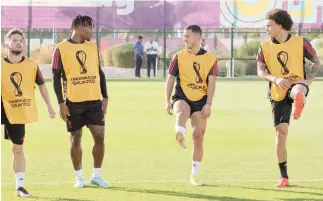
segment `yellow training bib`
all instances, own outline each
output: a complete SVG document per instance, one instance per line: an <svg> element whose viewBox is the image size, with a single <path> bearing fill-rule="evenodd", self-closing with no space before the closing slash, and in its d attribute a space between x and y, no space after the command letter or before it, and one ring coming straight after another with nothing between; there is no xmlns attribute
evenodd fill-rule
<svg viewBox="0 0 323 201"><path fill-rule="evenodd" d="M277 77L289 79L293 82L304 79L305 71L303 62L304 58L303 51L303 38L298 36L292 35L290 39L286 42L281 44L276 44L271 41L271 39L264 41L261 45L266 65L270 74ZM279 88L276 84L272 83L271 82L270 87L271 98L276 101L279 101L284 99L287 93L287 90L283 90Z"/></svg>
<svg viewBox="0 0 323 201"><path fill-rule="evenodd" d="M195 55L191 54L188 50L182 50L177 54L178 64L179 71L180 85L184 93L189 100L193 101L197 101L203 98L203 96L207 95L207 79L210 72L213 66L216 61L216 56L208 52L202 55Z"/></svg>
<svg viewBox="0 0 323 201"><path fill-rule="evenodd" d="M58 45L65 74L67 80L66 89L67 87L66 95L68 100L74 102L81 102L86 101L97 100L101 98L101 91L100 84L98 52L97 45L94 43L86 41L82 44L75 44L65 40Z"/></svg>
<svg viewBox="0 0 323 201"><path fill-rule="evenodd" d="M5 112L8 119L11 124L24 124L33 122L38 121L38 113L34 95L34 89L37 71L37 64L33 61L27 58L23 62L15 64L8 63L3 58L1 62L2 67L1 82L2 83L1 90L2 99L4 107Z"/></svg>

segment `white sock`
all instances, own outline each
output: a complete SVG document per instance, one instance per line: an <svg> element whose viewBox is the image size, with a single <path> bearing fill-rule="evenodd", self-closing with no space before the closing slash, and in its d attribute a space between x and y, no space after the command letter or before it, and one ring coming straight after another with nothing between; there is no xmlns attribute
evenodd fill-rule
<svg viewBox="0 0 323 201"><path fill-rule="evenodd" d="M181 132L185 137L186 134L186 129L184 127L180 126L177 126L176 124L175 129L176 134L177 132Z"/></svg>
<svg viewBox="0 0 323 201"><path fill-rule="evenodd" d="M83 172L82 169L81 170L75 171L76 179L77 180L84 180Z"/></svg>
<svg viewBox="0 0 323 201"><path fill-rule="evenodd" d="M198 174L200 168L201 162L196 161L192 161L192 170L191 177L195 177L199 175Z"/></svg>
<svg viewBox="0 0 323 201"><path fill-rule="evenodd" d="M20 187L24 187L24 177L25 173L23 172L18 172L15 174L16 180L16 189L18 189Z"/></svg>
<svg viewBox="0 0 323 201"><path fill-rule="evenodd" d="M97 178L101 177L101 168L93 168L92 175L92 177Z"/></svg>

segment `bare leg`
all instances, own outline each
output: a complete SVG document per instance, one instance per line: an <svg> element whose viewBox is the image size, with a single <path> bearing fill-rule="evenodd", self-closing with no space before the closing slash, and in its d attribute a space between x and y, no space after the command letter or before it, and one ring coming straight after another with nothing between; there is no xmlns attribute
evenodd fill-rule
<svg viewBox="0 0 323 201"><path fill-rule="evenodd" d="M186 148L186 143L185 139L186 131L186 123L190 115L190 108L188 104L183 100L179 100L174 103L174 113L176 117L175 131L176 133L176 139L181 147Z"/></svg>
<svg viewBox="0 0 323 201"><path fill-rule="evenodd" d="M82 168L82 150L81 145L82 133L82 129L79 129L81 130L71 132L70 141L70 153L73 165L75 171L81 170Z"/></svg>
<svg viewBox="0 0 323 201"><path fill-rule="evenodd" d="M191 119L191 124L193 132L193 144L194 144L193 148L193 152L192 157L193 161L196 161L201 162L203 157L203 143L205 131L206 129L207 119L202 117L202 116L201 112L196 112L192 114Z"/></svg>
<svg viewBox="0 0 323 201"><path fill-rule="evenodd" d="M203 143L205 131L206 129L207 119L202 117L202 116L201 112L194 112L191 116L191 124L193 132L193 142L192 163L192 167L191 178L190 183L194 185L201 185L197 180L198 173L200 168L201 162L203 158Z"/></svg>
<svg viewBox="0 0 323 201"><path fill-rule="evenodd" d="M94 168L101 168L104 157L105 150L104 137L105 128L104 126L94 125L90 125L88 126L92 134L94 141L93 147L92 149L92 153L94 161Z"/></svg>
<svg viewBox="0 0 323 201"><path fill-rule="evenodd" d="M282 123L276 126L276 152L277 158L279 163L286 162L287 160L287 145L286 140L287 142L288 128L288 124L286 123Z"/></svg>

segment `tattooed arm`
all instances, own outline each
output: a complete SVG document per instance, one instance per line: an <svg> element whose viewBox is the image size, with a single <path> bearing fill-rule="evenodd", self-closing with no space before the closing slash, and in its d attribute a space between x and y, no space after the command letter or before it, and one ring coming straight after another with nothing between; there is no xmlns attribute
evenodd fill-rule
<svg viewBox="0 0 323 201"><path fill-rule="evenodd" d="M320 66L321 64L319 59L317 55L315 55L311 60L312 64L313 63L310 71L308 75L307 74L307 79L306 79L308 83L308 85L310 85L319 72L320 70Z"/></svg>
<svg viewBox="0 0 323 201"><path fill-rule="evenodd" d="M309 40L304 38L304 57L309 60L313 63L310 71L307 75L306 82L305 84L310 85L314 79L314 77L316 77L320 70L320 61L317 55L315 50L311 44Z"/></svg>

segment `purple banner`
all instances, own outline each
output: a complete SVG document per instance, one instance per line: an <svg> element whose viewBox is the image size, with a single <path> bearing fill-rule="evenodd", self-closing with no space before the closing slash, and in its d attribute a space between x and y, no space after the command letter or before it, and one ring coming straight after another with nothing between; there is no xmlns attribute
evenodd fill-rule
<svg viewBox="0 0 323 201"><path fill-rule="evenodd" d="M300 22L302 28L323 29L323 0L310 1L288 0L273 0L269 1L259 0L250 1L214 0L203 1L205 0L178 1L172 0L147 1L127 0L110 1L101 0L93 1L83 0L79 0L80 3L69 1L51 1L41 4L31 4L31 6L21 3L16 3L24 0L2 0L6 2L1 8L2 12L1 28L46 28L51 29L70 28L72 20L77 14L87 15L91 16L98 28L113 29L123 28L128 29L134 28L151 29L163 29L182 28L189 24L197 24L204 28L229 28L233 26L237 28L263 28L265 25L264 14L273 8L283 8L289 11L295 22L295 29Z"/></svg>
<svg viewBox="0 0 323 201"><path fill-rule="evenodd" d="M175 28L182 28L187 25L192 23L201 25L203 27L220 27L219 16L220 11L219 8L220 2L200 1L178 1L174 2L154 1L135 1L133 11L126 15L122 15L118 14L118 7L114 4L109 7L64 7L42 6L34 6L29 8L28 6L2 6L2 28L12 28L16 27L21 28L70 28L72 20L77 14L87 15L91 16L98 27L111 29L118 28L144 28L152 29Z"/></svg>

